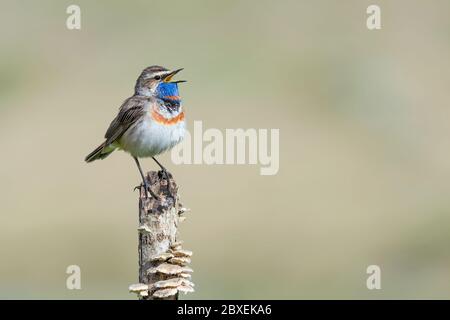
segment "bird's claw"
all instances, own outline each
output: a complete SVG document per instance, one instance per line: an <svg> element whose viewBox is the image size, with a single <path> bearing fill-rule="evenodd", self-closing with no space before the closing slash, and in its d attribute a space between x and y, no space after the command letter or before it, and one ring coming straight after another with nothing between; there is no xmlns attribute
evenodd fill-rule
<svg viewBox="0 0 450 320"><path fill-rule="evenodd" d="M173 176L164 168L163 167L161 171L160 169L161 176L160 174L160 178L164 177L164 180L165 178L167 184L166 186L168 195L172 198L174 199L174 197L170 191L170 176Z"/></svg>
<svg viewBox="0 0 450 320"><path fill-rule="evenodd" d="M159 197L151 190L150 186L146 185L145 186L146 191L149 191L147 192L145 192L145 197L148 198L148 193L150 193L151 196L156 199L159 200ZM139 186L134 187L133 191L136 191L136 189L140 190L142 185L137 185Z"/></svg>

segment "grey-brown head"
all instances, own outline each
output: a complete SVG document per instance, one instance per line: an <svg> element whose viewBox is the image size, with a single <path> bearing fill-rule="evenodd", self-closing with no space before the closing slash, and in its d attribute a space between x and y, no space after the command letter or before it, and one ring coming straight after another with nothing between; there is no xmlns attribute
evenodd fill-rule
<svg viewBox="0 0 450 320"><path fill-rule="evenodd" d="M167 82L177 83L184 82L184 80L172 81L173 76L183 69L179 69L172 71L167 69L163 67L154 65L144 69L139 77L136 82L135 89L135 94L140 95L149 96L154 95L160 83L169 83Z"/></svg>

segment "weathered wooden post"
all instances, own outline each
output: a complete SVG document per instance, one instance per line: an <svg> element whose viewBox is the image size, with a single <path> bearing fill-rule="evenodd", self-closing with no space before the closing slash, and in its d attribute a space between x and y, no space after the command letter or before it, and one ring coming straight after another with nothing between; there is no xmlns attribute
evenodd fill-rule
<svg viewBox="0 0 450 320"><path fill-rule="evenodd" d="M138 236L139 240L138 248L139 256L139 283L130 285L129 290L138 294L140 299L151 300L158 299L177 300L179 292L187 293L193 291L194 284L190 281L192 269L187 266L191 260L192 251L182 249L182 242L178 237L178 226L185 218L184 214L188 211L180 202L178 194L178 186L169 172L169 182L162 171L157 172L153 171L147 173L146 179L153 192L158 198L152 198L141 183L140 187Z"/></svg>

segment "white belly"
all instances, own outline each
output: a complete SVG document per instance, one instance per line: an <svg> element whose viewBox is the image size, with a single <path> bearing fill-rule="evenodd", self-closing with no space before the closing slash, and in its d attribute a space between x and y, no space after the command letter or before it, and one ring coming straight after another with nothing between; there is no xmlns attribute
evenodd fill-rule
<svg viewBox="0 0 450 320"><path fill-rule="evenodd" d="M139 158L146 157L151 157L162 153L170 149L177 144L183 139L185 132L185 123L184 121L171 125L166 125L160 124L148 118L146 118L130 128L124 133L119 142L122 149L128 152L132 155Z"/></svg>

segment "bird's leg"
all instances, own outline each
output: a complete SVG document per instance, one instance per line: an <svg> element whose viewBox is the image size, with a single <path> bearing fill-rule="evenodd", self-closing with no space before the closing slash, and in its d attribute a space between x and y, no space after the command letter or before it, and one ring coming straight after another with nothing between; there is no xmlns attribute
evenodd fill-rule
<svg viewBox="0 0 450 320"><path fill-rule="evenodd" d="M147 182L147 180L146 180L139 162L137 158L138 157L133 157L136 163L143 181L144 186L146 191L146 197L147 195L147 189L153 198L154 197L155 199L159 199L158 198L153 192Z"/></svg>
<svg viewBox="0 0 450 320"><path fill-rule="evenodd" d="M166 179L167 183L167 189L170 196L173 197L171 193L170 192L170 181L169 174L165 167L154 157L151 158L160 166L160 167L165 179Z"/></svg>
<svg viewBox="0 0 450 320"><path fill-rule="evenodd" d="M163 172L167 172L166 168L154 157L151 158L160 166L160 167Z"/></svg>

